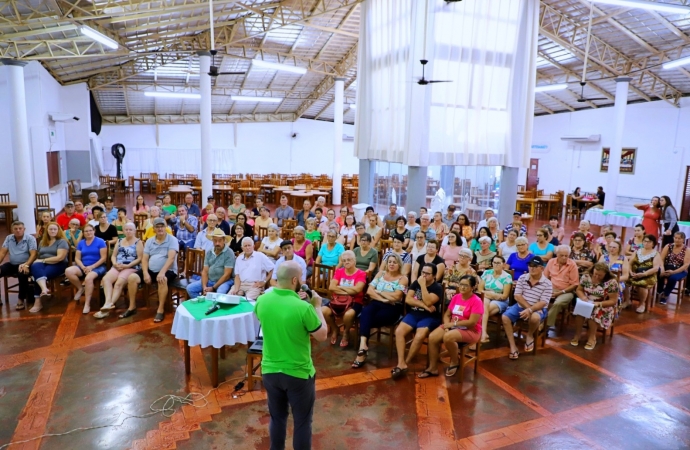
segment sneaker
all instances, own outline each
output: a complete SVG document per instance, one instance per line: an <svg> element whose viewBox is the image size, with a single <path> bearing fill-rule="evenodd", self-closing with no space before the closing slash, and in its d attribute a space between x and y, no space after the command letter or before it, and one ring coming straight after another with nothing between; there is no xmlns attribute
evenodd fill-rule
<svg viewBox="0 0 690 450"><path fill-rule="evenodd" d="M67 286L71 283L70 282L69 280L65 278L64 280L60 282L60 285L63 286Z"/></svg>
<svg viewBox="0 0 690 450"><path fill-rule="evenodd" d="M659 304L662 305L666 305L667 303L667 298L665 297L661 297L659 300Z"/></svg>

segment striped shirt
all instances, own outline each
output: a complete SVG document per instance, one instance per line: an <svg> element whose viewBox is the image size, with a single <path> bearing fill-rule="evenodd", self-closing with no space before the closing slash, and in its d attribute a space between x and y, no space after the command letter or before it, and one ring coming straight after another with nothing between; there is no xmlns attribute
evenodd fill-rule
<svg viewBox="0 0 690 450"><path fill-rule="evenodd" d="M515 290L515 295L522 295L530 306L542 301L548 306L550 301L553 289L552 282L542 275L541 279L533 286L529 283L530 277L529 273L524 274L518 279Z"/></svg>

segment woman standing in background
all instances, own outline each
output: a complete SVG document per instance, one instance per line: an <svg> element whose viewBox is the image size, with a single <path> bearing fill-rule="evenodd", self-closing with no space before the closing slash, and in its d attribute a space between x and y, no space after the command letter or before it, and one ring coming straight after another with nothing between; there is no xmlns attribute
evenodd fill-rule
<svg viewBox="0 0 690 450"><path fill-rule="evenodd" d="M635 204L634 207L640 210L644 211L643 216L642 224L644 227L646 234L653 235L658 241L659 235L659 222L661 217L660 202L659 197L653 196L649 204Z"/></svg>
<svg viewBox="0 0 690 450"><path fill-rule="evenodd" d="M678 220L678 214L669 197L664 195L660 197L659 204L661 208L660 220L662 225L663 233L662 244L661 249L674 242L674 234L679 231Z"/></svg>

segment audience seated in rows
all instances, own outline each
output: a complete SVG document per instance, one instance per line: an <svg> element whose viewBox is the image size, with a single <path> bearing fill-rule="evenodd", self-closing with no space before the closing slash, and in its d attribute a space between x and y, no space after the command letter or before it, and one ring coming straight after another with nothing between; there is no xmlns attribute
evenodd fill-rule
<svg viewBox="0 0 690 450"><path fill-rule="evenodd" d="M31 274L38 289L40 289L40 298L34 301L34 305L29 311L33 313L39 312L43 307L43 302L50 298L50 293L47 285L48 281L63 275L68 263L69 244L65 238L64 233L56 222L49 223L43 236L38 244L38 252L37 259L32 262L30 266Z"/></svg>
<svg viewBox="0 0 690 450"><path fill-rule="evenodd" d="M411 280L416 281L420 274L421 267L427 264L433 264L436 268L435 272L436 281L439 282L443 279L446 267L443 258L437 255L438 247L438 241L431 239L427 243L426 253L418 257L413 264Z"/></svg>
<svg viewBox="0 0 690 450"><path fill-rule="evenodd" d="M65 269L65 275L76 291L74 298L75 301L79 301L82 295L85 294L85 302L83 310L83 314L88 314L90 310L91 301L93 293L95 280L103 276L106 272L106 263L108 248L106 242L101 238L97 237L95 228L92 225L88 224L83 227L84 239L80 241L77 247L74 258L74 265ZM101 220L106 221L105 216L101 216Z"/></svg>
<svg viewBox="0 0 690 450"><path fill-rule="evenodd" d="M356 258L353 251L347 250L339 257L343 267L336 269L329 285L330 303L326 306L322 307L322 311L329 328L330 340L331 345L336 345L339 329L336 323L336 317L343 320L343 333L340 343L340 347L347 347L349 343L349 333L355 319L361 312L363 304L364 289L366 282L366 273L356 267Z"/></svg>
<svg viewBox="0 0 690 450"><path fill-rule="evenodd" d="M235 265L235 275L234 284L230 290L230 294L243 296L250 300L255 300L263 292L264 288L270 281L275 262L260 251L254 251L254 241L252 237L245 237L242 242L242 247L243 253L237 257Z"/></svg>
<svg viewBox="0 0 690 450"><path fill-rule="evenodd" d="M577 297L594 303L594 308L591 314L591 317L587 319L588 330L587 341L584 348L588 350L593 350L596 344L596 332L600 326L605 330L609 328L613 322L615 315L615 307L618 302L618 293L619 289L615 278L606 265L602 263L595 263L592 269L591 273L587 272L582 275L577 289ZM580 336L585 319L583 316L575 315L575 333L574 337L571 341L571 346L578 346Z"/></svg>
<svg viewBox="0 0 690 450"><path fill-rule="evenodd" d="M293 242L289 240L285 240L281 242L280 247L282 255L275 263L270 282L271 286L277 286L277 275L279 267L287 261L294 261L299 265L301 272L299 279L300 283L300 286L306 283L307 279L307 266L305 260L300 256L295 253Z"/></svg>
<svg viewBox="0 0 690 450"><path fill-rule="evenodd" d="M233 272L236 262L235 254L226 244L225 234L220 228L215 228L211 237L213 244L213 250L205 252L203 268L201 275L201 280L191 282L187 285L186 290L190 299L196 298L203 294L204 295L210 292L215 292L223 294L228 293L234 283Z"/></svg>
<svg viewBox="0 0 690 450"><path fill-rule="evenodd" d="M270 261L274 262L278 259L280 251L280 245L282 241L279 236L279 227L275 224L271 224L268 228L268 235L262 240L258 251L267 256Z"/></svg>

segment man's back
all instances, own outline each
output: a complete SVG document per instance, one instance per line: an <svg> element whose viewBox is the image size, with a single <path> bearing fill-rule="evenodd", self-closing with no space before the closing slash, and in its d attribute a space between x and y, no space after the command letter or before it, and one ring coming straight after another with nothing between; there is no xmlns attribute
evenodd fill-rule
<svg viewBox="0 0 690 450"><path fill-rule="evenodd" d="M295 292L287 289L276 288L260 296L257 300L255 312L262 326L264 345L262 359L262 373L283 373L298 378L306 379L314 375L315 371L311 358L310 334L321 327L321 322L314 309L308 302L301 300Z"/></svg>

